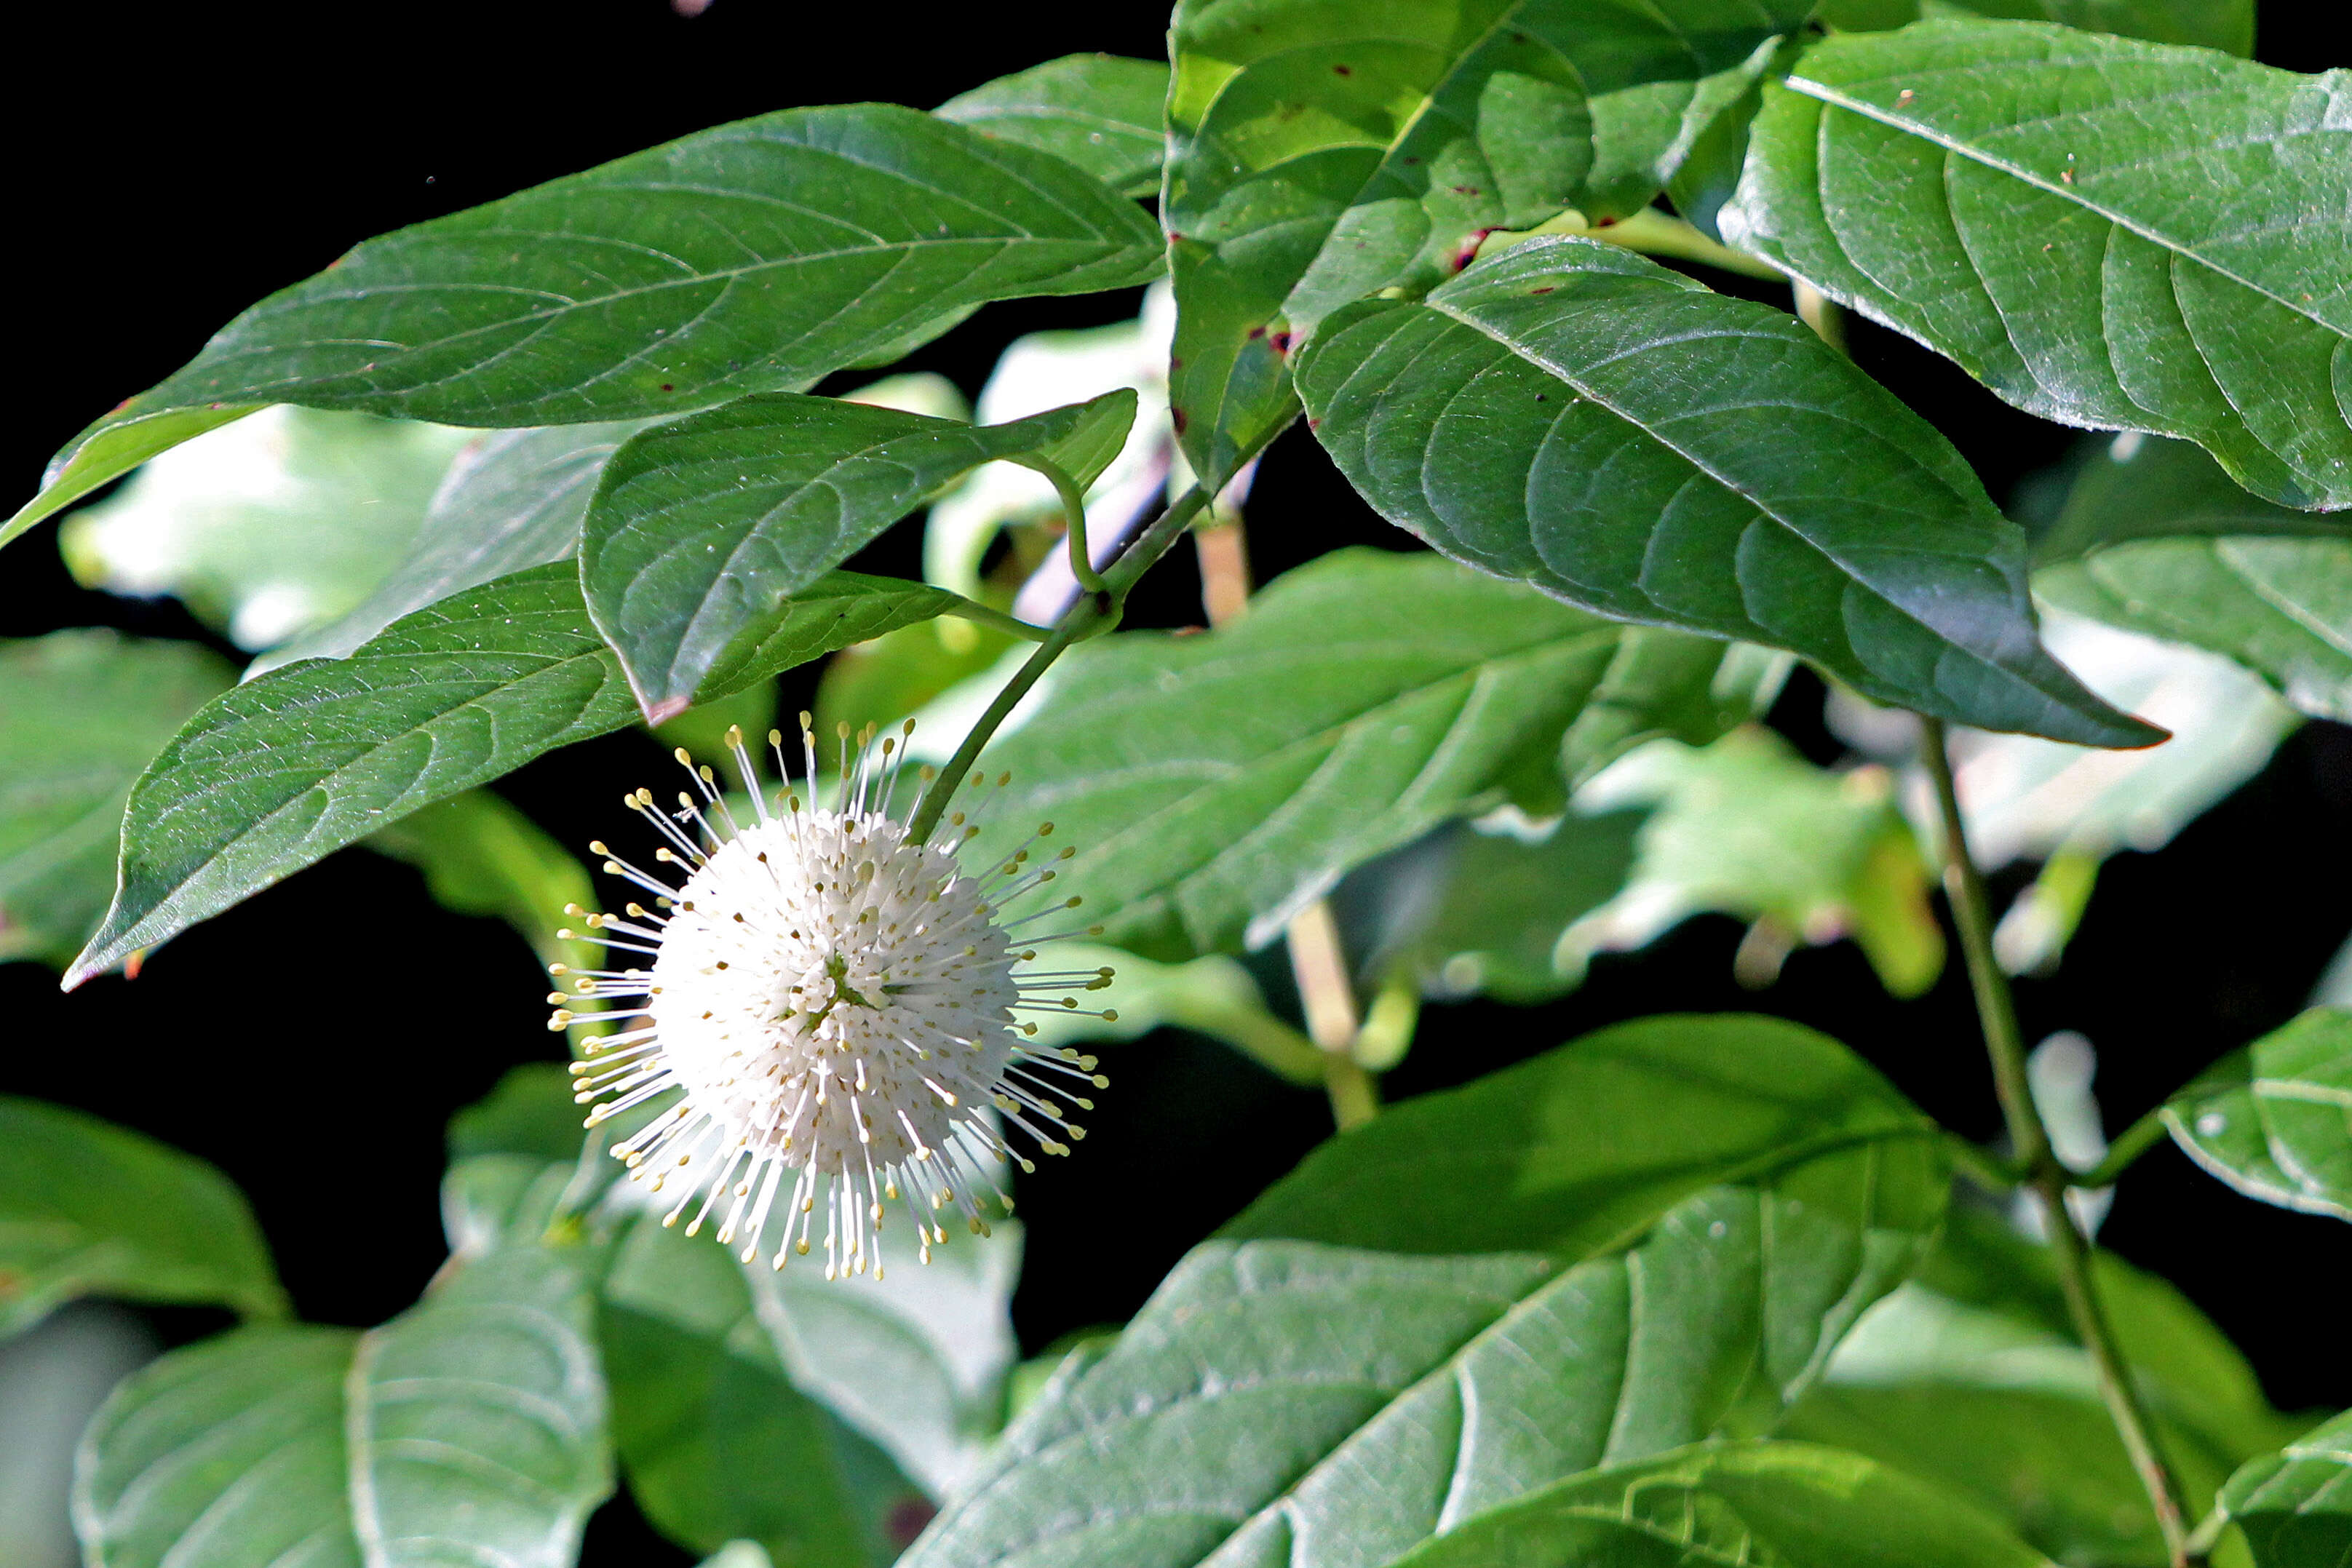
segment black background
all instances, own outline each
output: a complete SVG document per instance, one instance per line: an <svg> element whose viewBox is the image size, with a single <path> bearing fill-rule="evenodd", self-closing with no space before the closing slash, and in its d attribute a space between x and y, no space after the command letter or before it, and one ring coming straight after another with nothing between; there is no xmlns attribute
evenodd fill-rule
<svg viewBox="0 0 2352 1568"><path fill-rule="evenodd" d="M704 126L794 104L879 98L925 107L990 78L1076 48L1160 54L1162 13L1099 5L1061 20L1037 8L932 5L835 7L727 0L688 21L657 0L469 1L466 4L73 6L16 18L8 126L13 286L1 501L30 495L47 455L92 417L175 369L230 315L373 234L483 201ZM204 1155L249 1192L304 1316L368 1325L407 1306L443 1255L435 1197L444 1121L515 1063L551 1056L530 953L501 927L440 912L410 869L354 850L173 941L134 983L108 977L68 998L35 965L0 967L0 1091L71 1103ZM2075 1028L2100 1049L2099 1092L2116 1130L2213 1058L2293 1015L2352 923L2352 731L2314 723L2291 738L2266 770L2160 852L2114 859L2060 974L2020 988L2028 1038ZM1162 1033L1113 1057L1117 1080L1081 1155L1023 1184L1030 1260L1015 1311L1025 1345L1129 1315L1172 1261L1328 1131L1321 1097L1282 1086L1212 1043ZM1797 953L1774 989L1745 993L1729 976L1738 926L1707 917L1635 955L1602 958L1581 991L1546 1009L1434 1008L1388 1092L1398 1097L1460 1082L1606 1022L1653 1011L1763 1008L1850 1041L1937 1116L1988 1139L1998 1124L1957 964L1929 998L1889 1000L1850 944ZM2339 1280L2352 1232L2234 1197L2165 1145L2129 1175L2103 1239L2177 1281L2240 1341L2282 1406L2352 1406ZM2064 450L2071 434L2012 413L1923 350L1864 329L1856 356L1953 436L1998 497ZM1403 545L1296 431L1269 455L1250 515L1260 580L1343 542ZM0 556L0 637L97 623L156 636L207 636L173 601L131 602L75 589L45 528ZM569 844L614 830L610 802L660 765L651 742L629 733L540 761L499 787ZM1003 340L1023 330L1116 320L1134 308L1125 296L995 306L912 361L977 392ZM2310 4L2264 5L2262 57L2305 71L2340 63ZM1197 585L1181 551L1148 585L1130 624L1197 622ZM1772 717L1817 759L1832 760L1817 680L1801 673ZM682 1562L618 1506L597 1522L591 1556ZM911 540L893 537L859 565L913 574ZM205 1313L165 1315L173 1338L215 1326Z"/></svg>

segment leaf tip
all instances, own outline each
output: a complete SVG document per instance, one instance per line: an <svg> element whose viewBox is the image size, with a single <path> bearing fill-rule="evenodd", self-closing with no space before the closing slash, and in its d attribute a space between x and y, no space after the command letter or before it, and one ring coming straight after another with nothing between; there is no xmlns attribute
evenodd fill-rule
<svg viewBox="0 0 2352 1568"><path fill-rule="evenodd" d="M654 700L640 699L640 706L647 725L656 727L677 717L690 706L690 699L686 696L671 696Z"/></svg>

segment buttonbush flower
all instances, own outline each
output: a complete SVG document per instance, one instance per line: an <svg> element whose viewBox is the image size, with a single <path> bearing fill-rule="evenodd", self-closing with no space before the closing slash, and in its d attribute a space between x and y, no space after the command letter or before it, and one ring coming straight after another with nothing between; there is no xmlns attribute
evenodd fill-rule
<svg viewBox="0 0 2352 1568"><path fill-rule="evenodd" d="M1070 1116L1093 1106L1080 1091L1108 1086L1092 1056L1035 1046L1032 1009L1079 1010L1080 994L1109 986L1110 969L1043 973L1024 967L1053 940L1099 934L1100 927L1026 935L1034 925L1070 920L1076 896L1007 919L1006 906L1046 888L1074 849L1056 847L1046 822L1018 850L972 873L958 859L979 828L958 810L921 842L892 814L912 727L875 747L871 727L853 744L844 725L833 806L765 794L739 728L725 737L749 797L749 821L740 821L711 769L677 752L693 785L667 812L642 788L625 799L661 835L650 872L594 843L605 869L649 896L614 915L570 909L613 956L604 970L552 970L577 996L553 993L552 1030L583 1020L626 1026L588 1042L572 1070L590 1126L667 1095L676 1099L612 1149L651 1190L679 1194L663 1220L696 1233L715 1215L719 1238L751 1262L774 1236L774 1267L822 1242L826 1276L883 1270L876 1242L889 1201L912 1197L922 1260L949 1235L940 1215L955 1210L974 1234L988 1234L987 1198L1013 1209L993 1175L1006 1159L1033 1171L1006 1134L1058 1155L1084 1134ZM813 795L817 750L803 713L801 745ZM622 1003L607 1012L575 1011L582 998ZM783 772L782 734L770 731L770 747Z"/></svg>

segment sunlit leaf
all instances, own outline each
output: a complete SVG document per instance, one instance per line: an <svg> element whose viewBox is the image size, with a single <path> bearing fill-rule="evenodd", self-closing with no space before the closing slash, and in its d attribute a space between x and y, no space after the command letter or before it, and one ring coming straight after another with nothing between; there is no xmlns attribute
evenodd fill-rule
<svg viewBox="0 0 2352 1568"><path fill-rule="evenodd" d="M1162 121L1170 74L1165 63L1095 54L1068 56L997 79L951 99L932 112L988 136L1048 152L1084 169L1113 188L1134 196L1158 193L1164 139Z"/></svg>
<svg viewBox="0 0 2352 1568"><path fill-rule="evenodd" d="M1172 385L1187 455L1211 485L1222 484L1294 414L1286 353L1338 307L1392 287L1416 295L1462 268L1491 230L1526 230L1568 208L1599 220L1637 212L1661 189L1701 131L1740 96L1811 7L1800 0L1668 0L1641 6L1551 5L1539 0L1380 0L1352 6L1324 0L1185 0L1173 23L1170 163L1163 208L1181 317Z"/></svg>
<svg viewBox="0 0 2352 1568"><path fill-rule="evenodd" d="M2352 276L2340 262L2352 231L2341 193L2352 182L2352 135L2345 129L2342 83L2190 50L2037 24L1931 21L1892 34L1843 34L1809 49L1785 82L1767 87L1739 194L1722 217L1727 238L1771 260L1831 297L1943 352L2007 401L2043 417L2093 428L2148 430L2197 441L2255 493L2299 508L2352 507L2352 423L2343 394L2352 346Z"/></svg>
<svg viewBox="0 0 2352 1568"><path fill-rule="evenodd" d="M2035 636L2022 532L1998 514L1966 463L1939 434L1787 314L1722 295L1614 246L1562 236L1520 246L1440 287L1423 300L1369 299L1336 312L1300 358L1299 387L1321 442L1374 509L1453 557L1604 614L1786 648L1879 699L1968 723L2105 746L2148 745L2160 734L2112 710L2052 659Z"/></svg>
<svg viewBox="0 0 2352 1568"><path fill-rule="evenodd" d="M2352 1013L2325 1008L2313 1010L2227 1057L2166 1103L2163 1117L2176 1142L2205 1169L2245 1194L2282 1207L2352 1220Z"/></svg>
<svg viewBox="0 0 2352 1568"><path fill-rule="evenodd" d="M0 542L168 445L265 403L289 402L468 425L525 426L670 415L754 392L806 386L836 368L897 358L992 299L1097 291L1146 281L1161 267L1161 235L1139 207L1060 159L893 105L792 109L705 131L529 191L362 243L323 273L268 298L224 328L189 366L89 428L58 456L43 494L0 530Z"/></svg>
<svg viewBox="0 0 2352 1568"><path fill-rule="evenodd" d="M2352 1556L2352 1414L2336 1417L2270 1456L2252 1460L2232 1477L2222 1493L2221 1506L2228 1518L2243 1533L2257 1568L2336 1568Z"/></svg>

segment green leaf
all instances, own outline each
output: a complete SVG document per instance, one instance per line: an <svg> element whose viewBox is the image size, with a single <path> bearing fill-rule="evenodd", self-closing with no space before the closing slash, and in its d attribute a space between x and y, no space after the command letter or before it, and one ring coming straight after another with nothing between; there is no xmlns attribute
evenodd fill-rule
<svg viewBox="0 0 2352 1568"><path fill-rule="evenodd" d="M2204 445L2246 487L2287 506L2352 507L2352 419L2344 402L2352 354L2352 276L2340 262L2352 231L2340 194L2352 182L2352 137L2343 130L2347 85L2339 76L2306 77L2202 52L2028 23L1927 22L1893 35L1842 35L1809 50L1783 84L1767 87L1739 194L1721 216L1725 235L1842 302L1948 355L2009 402L2063 423L2180 435Z"/></svg>
<svg viewBox="0 0 2352 1568"><path fill-rule="evenodd" d="M1694 746L1706 746L1750 720L1761 720L1780 692L1793 661L1785 653L1747 643L1728 643L1653 626L1626 626L1609 670L1567 737L1564 760L1570 783L1581 786L1612 760L1651 738L1671 738Z"/></svg>
<svg viewBox="0 0 2352 1568"><path fill-rule="evenodd" d="M572 566L559 563L517 573L404 618L345 660L307 662L271 672L226 694L197 714L142 776L127 809L121 887L107 920L68 976L74 985L420 808L487 782L551 748L621 727L638 716L616 659L590 625ZM782 606L775 623L705 687L715 695L845 644L939 612L954 596L917 585L839 572Z"/></svg>
<svg viewBox="0 0 2352 1568"><path fill-rule="evenodd" d="M1575 988L1581 969L1554 961L1561 936L1577 920L1609 903L1622 890L1633 867L1642 811L1596 813L1570 812L1533 842L1510 832L1449 824L1426 841L1351 873L1333 897L1343 927L1370 926L1362 969L1379 973L1401 967L1412 976L1424 995L1449 998L1481 993L1522 1005L1546 1000ZM1129 1010L1122 969L1118 1004L1124 1020Z"/></svg>
<svg viewBox="0 0 2352 1568"><path fill-rule="evenodd" d="M2162 1116L2174 1139L2189 1156L2221 1180L2251 1197L2288 1208L2352 1220L2352 1013L2321 1007L2225 1058L2166 1103Z"/></svg>
<svg viewBox="0 0 2352 1568"><path fill-rule="evenodd" d="M1782 1434L1861 1452L2002 1514L2022 1537L2061 1561L2143 1564L2157 1568L2168 1561L2164 1541L2104 1403L2089 1356L2074 1337L2048 1253L1984 1209L1959 1207L1922 1274L1872 1309L1841 1344L1823 1379L1793 1410ZM2236 1464L2275 1445L2292 1426L2269 1407L2252 1370L2219 1330L2166 1282L2102 1252L2095 1263L2104 1310L2122 1343L2189 1511L2201 1511Z"/></svg>
<svg viewBox="0 0 2352 1568"><path fill-rule="evenodd" d="M1707 1437L1766 1429L1811 1377L1852 1318L1906 1273L1941 1218L1948 1176L1930 1124L1834 1041L1773 1019L1653 1019L1604 1032L1465 1088L1411 1101L1327 1145L1178 1268L1109 1352L1049 1389L1007 1435L995 1468L950 1508L906 1561L910 1568L999 1562L1117 1562L1130 1568L1218 1562L1387 1563L1433 1534L1551 1481Z"/></svg>
<svg viewBox="0 0 2352 1568"><path fill-rule="evenodd" d="M1940 434L1788 315L1722 295L1615 246L1564 235L1529 243L1481 264L1418 301L1370 299L1336 312L1299 361L1299 387L1324 445L1374 509L1455 558L1606 614L1790 649L1874 697L1962 722L2105 746L2148 745L2161 734L2113 711L2053 661L2035 637L2021 532L1995 511L1967 464Z"/></svg>
<svg viewBox="0 0 2352 1568"><path fill-rule="evenodd" d="M35 641L0 641L0 961L32 957L62 967L99 923L114 888L116 851L124 808L133 779L192 713L235 681L230 668L207 650L192 643L134 641L105 630L64 631Z"/></svg>
<svg viewBox="0 0 2352 1568"><path fill-rule="evenodd" d="M1398 1568L1674 1568L1695 1563L1768 1563L1779 1568L2046 1568L2045 1560L1975 1507L1858 1455L1793 1442L1750 1442L1696 1448L1644 1463L1568 1479L1484 1515L1398 1560Z"/></svg>
<svg viewBox="0 0 2352 1568"><path fill-rule="evenodd" d="M436 425L279 405L157 455L109 499L76 513L60 531L60 547L77 580L86 586L139 597L179 596L205 621L249 651L271 647L352 611L413 545L429 501L470 433Z"/></svg>
<svg viewBox="0 0 2352 1568"><path fill-rule="evenodd" d="M675 414L756 391L803 387L838 368L897 358L992 299L1091 292L1145 282L1161 267L1161 235L1139 207L1061 160L893 105L867 104L786 110L708 131L501 200L365 242L319 276L275 294L229 323L190 365L79 435L53 465L46 491L0 530L0 543L71 498L173 443L260 402L291 402L470 425L524 426Z"/></svg>
<svg viewBox="0 0 2352 1568"><path fill-rule="evenodd" d="M2253 52L2254 0L1826 0L1817 13L1821 20L1840 30L1859 31L1896 28L1927 16L1948 17L1962 16L2045 22L2157 42L2211 47L2243 57Z"/></svg>
<svg viewBox="0 0 2352 1568"><path fill-rule="evenodd" d="M171 1304L222 1304L248 1316L278 1317L288 1310L264 1240L242 1194L211 1165L141 1135L64 1107L0 1096L0 1338L22 1331L66 1301L91 1294Z"/></svg>
<svg viewBox="0 0 2352 1568"><path fill-rule="evenodd" d="M1928 1121L1845 1047L1808 1029L1757 1015L1664 1015L1615 1026L1459 1089L1417 1098L1319 1147L1223 1230L1232 1239L1285 1238L1417 1253L1538 1249L1573 1259L1604 1254L1651 1226L1669 1208L1719 1184L1759 1180L1824 1159L1831 1166L1876 1171L1875 1197L1855 1192L1830 1206L1880 1204L1874 1221L1903 1236L1927 1233L1943 1215L1942 1157Z"/></svg>
<svg viewBox="0 0 2352 1568"><path fill-rule="evenodd" d="M610 1375L614 1443L635 1503L667 1536L698 1552L712 1552L732 1539L756 1541L779 1568L888 1563L905 1543L893 1523L929 1516L930 1503L879 1448L794 1385L756 1309L742 1271L727 1249L664 1228L647 1218L633 1224L618 1246L599 1306L599 1333Z"/></svg>
<svg viewBox="0 0 2352 1568"><path fill-rule="evenodd" d="M456 913L503 919L529 942L543 965L562 964L577 969L598 968L603 949L588 941L559 937L565 906L595 904L594 886L579 862L509 803L485 789L472 789L423 808L369 838L371 848L420 868L435 901Z"/></svg>
<svg viewBox="0 0 2352 1568"><path fill-rule="evenodd" d="M575 552L590 495L609 457L643 422L614 422L496 432L478 435L449 467L404 555L364 601L338 619L291 641L255 662L255 674L304 657L344 657L398 620L441 600L530 567L570 558Z"/></svg>
<svg viewBox="0 0 2352 1568"><path fill-rule="evenodd" d="M292 1561L307 1568L370 1568L353 1534L346 1499L349 1478L343 1389L358 1335L345 1330L305 1326L249 1328L168 1354L122 1383L86 1429L78 1460L73 1500L76 1528L91 1568L247 1568L253 1563Z"/></svg>
<svg viewBox="0 0 2352 1568"><path fill-rule="evenodd" d="M1042 820L1079 850L1053 884L1083 897L1111 941L1150 957L1173 959L1261 943L1347 869L1411 841L1439 823L1501 802L1513 784L1529 779L1557 797L1560 737L1609 668L1619 642L1619 629L1520 587L1464 570L1437 558L1351 549L1328 556L1276 580L1237 623L1198 636L1122 633L1077 649L1056 669L1036 714L985 756L989 770L1009 769L1013 782L990 807L979 851L1006 853Z"/></svg>
<svg viewBox="0 0 2352 1568"><path fill-rule="evenodd" d="M855 731L872 722L887 731L963 681L983 674L1015 644L1014 637L994 628L960 620L936 620L906 626L842 650L826 664L813 704L815 733L832 736L839 723L848 723Z"/></svg>
<svg viewBox="0 0 2352 1568"><path fill-rule="evenodd" d="M585 1289L569 1261L546 1249L516 1248L465 1263L411 1312L363 1335L314 1328L247 1330L168 1354L126 1382L89 1425L77 1470L75 1516L92 1568L243 1568L258 1563L299 1562L307 1568L373 1568L388 1563L498 1563L556 1567L573 1562L585 1515L611 1491L603 1400Z"/></svg>
<svg viewBox="0 0 2352 1568"><path fill-rule="evenodd" d="M2054 604L2115 625L2221 653L2261 676L2305 714L2343 721L2352 720L2352 538L2231 537L2149 538L2101 549L2035 573L2035 590Z"/></svg>
<svg viewBox="0 0 2352 1568"><path fill-rule="evenodd" d="M2345 539L2352 536L2345 519L2293 509L2256 497L2236 484L2210 456L2194 444L2132 431L2115 436L2088 436L2076 443L2063 503L2033 549L2037 569L2118 544L2173 537L2280 536Z"/></svg>
<svg viewBox="0 0 2352 1568"><path fill-rule="evenodd" d="M552 1062L533 1062L508 1070L488 1097L457 1112L447 1127L447 1145L452 1166L487 1156L503 1155L527 1157L546 1165L575 1165L583 1142L583 1111L573 1100L575 1084L563 1068Z"/></svg>
<svg viewBox="0 0 2352 1568"><path fill-rule="evenodd" d="M1338 307L1391 287L1416 295L1460 269L1490 230L1530 228L1568 208L1592 219L1623 217L1649 203L1708 123L1740 95L1811 7L1801 0L1669 0L1637 7L1492 0L1444 5L1423 0L1184 0L1174 21L1170 161L1163 207L1180 316L1171 382L1186 453L1212 488L1231 475L1293 416L1286 350Z"/></svg>
<svg viewBox="0 0 2352 1568"><path fill-rule="evenodd" d="M1062 465L1082 490L1118 451L1135 412L1135 394L1123 389L1087 402L1004 425L973 426L835 400L785 392L749 398L643 433L625 444L606 466L588 511L581 545L581 575L591 615L618 653L646 714L656 721L685 706L739 636L771 621L781 606L941 487L991 460L1034 455Z"/></svg>
<svg viewBox="0 0 2352 1568"><path fill-rule="evenodd" d="M1158 194L1164 140L1162 122L1170 72L1162 62L1095 54L1068 56L997 79L953 98L932 112L987 136L1049 152L1082 168L1113 188L1131 196Z"/></svg>
<svg viewBox="0 0 2352 1568"><path fill-rule="evenodd" d="M1625 893L1565 935L1556 963L1578 976L1592 952L1638 948L1693 915L1717 912L1765 926L1741 979L1765 985L1777 976L1780 957L1799 941L1820 945L1848 936L1856 940L1891 993L1906 997L1923 993L1943 969L1944 942L1928 898L1926 857L1896 804L1891 776L1874 766L1835 774L1807 762L1773 732L1750 726L1698 750L1671 741L1654 744L1595 779L1578 800L1586 810L1650 809L1639 831L1635 864Z"/></svg>
<svg viewBox="0 0 2352 1568"><path fill-rule="evenodd" d="M2226 1485L2220 1503L2227 1518L2243 1531L2257 1568L2336 1568L2352 1557L2352 1414L2337 1416L2274 1454L2250 1461Z"/></svg>

